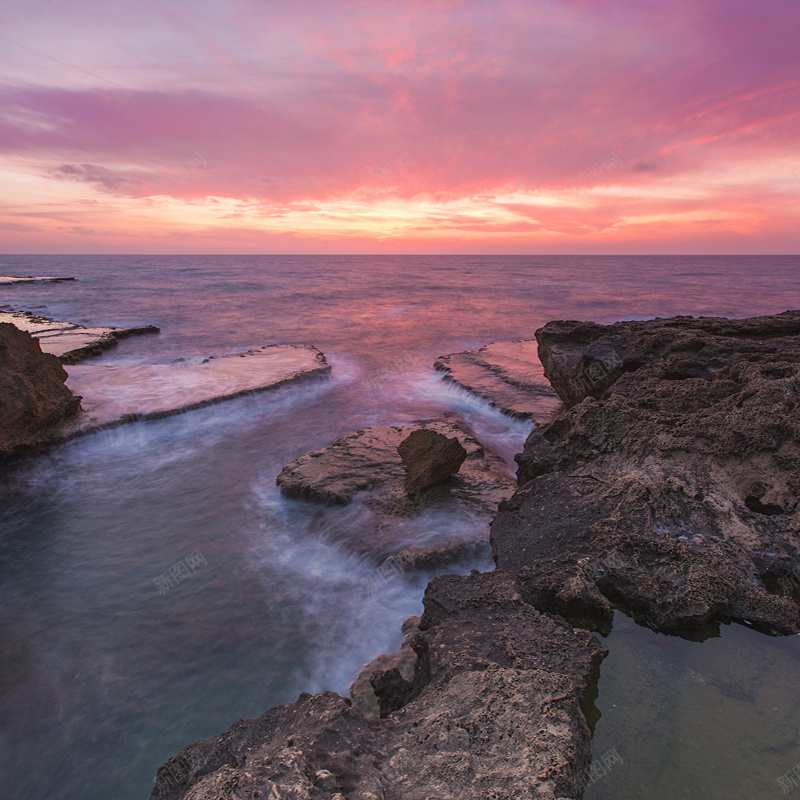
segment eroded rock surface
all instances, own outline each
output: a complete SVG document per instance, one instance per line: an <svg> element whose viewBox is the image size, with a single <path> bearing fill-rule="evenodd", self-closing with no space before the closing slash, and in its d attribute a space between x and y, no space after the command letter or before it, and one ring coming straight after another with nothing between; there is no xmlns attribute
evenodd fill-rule
<svg viewBox="0 0 800 800"><path fill-rule="evenodd" d="M368 720L348 701L331 692L302 696L294 703L270 710L256 719L238 722L219 737L191 745L161 767L151 800L232 800L237 797L308 798L312 800L451 800L509 800L526 797L553 800L580 797L590 759L589 732L579 706L605 651L587 632L578 632L525 604L508 576L498 572L465 577L443 576L428 584L419 634L411 642L418 657L412 682L394 670L376 674L372 680L384 710L382 719Z"/></svg>
<svg viewBox="0 0 800 800"><path fill-rule="evenodd" d="M0 456L6 456L23 447L50 441L57 436L58 425L75 416L80 407L80 397L76 397L66 385L67 373L55 357L42 352L38 342L29 334L10 324L0 322Z"/></svg>
<svg viewBox="0 0 800 800"><path fill-rule="evenodd" d="M434 367L445 373L445 379L456 384L487 401L505 413L520 418L544 419L561 405L558 397L545 378L544 371L538 357L536 340L518 340L492 343L476 351L470 351L443 356L436 360Z"/></svg>
<svg viewBox="0 0 800 800"><path fill-rule="evenodd" d="M62 322L39 316L27 311L0 311L0 322L10 323L32 335L40 341L42 351L57 356L63 364L74 364L88 357L98 355L105 350L115 346L119 340L132 336L160 332L158 327L151 325L130 328L98 327L88 328L74 323Z"/></svg>
<svg viewBox="0 0 800 800"><path fill-rule="evenodd" d="M84 413L76 422L73 434L143 419L152 419L190 410L245 394L277 388L301 379L327 374L330 370L323 354L312 345L272 345L242 353L208 358L202 364L76 365L70 367L68 385L83 396Z"/></svg>
<svg viewBox="0 0 800 800"><path fill-rule="evenodd" d="M527 599L538 607L601 627L610 624L612 603L620 603L641 621L661 629L680 629L728 618L783 633L800 632L799 608L790 598L772 594L766 589L800 563L800 414L800 311L745 320L675 318L604 326L578 322L552 322L537 332L547 374L571 410L532 432L518 461L520 489L501 509L491 528L496 564L516 577Z"/></svg>

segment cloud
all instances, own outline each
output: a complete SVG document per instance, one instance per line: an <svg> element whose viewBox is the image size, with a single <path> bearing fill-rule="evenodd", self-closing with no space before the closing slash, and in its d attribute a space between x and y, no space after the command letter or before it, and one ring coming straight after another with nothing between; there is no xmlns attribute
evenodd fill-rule
<svg viewBox="0 0 800 800"><path fill-rule="evenodd" d="M660 208L667 227L676 193L695 210L750 209L755 196L764 197L759 210L783 225L784 212L757 188L783 182L794 167L800 100L794 32L800 23L800 7L773 0L754 5L743 0L676 1L667 8L653 0L429 0L424 3L309 2L200 0L189 8L146 2L134 11L120 0L108 0L101 15L92 3L59 7L31 0L32 8L11 2L0 43L0 178L34 208L56 188L65 203L115 199L132 201L124 213L173 224L174 203L182 204L182 222L214 202L219 214L259 228L265 219L285 218L327 231L325 220L351 208L356 227L377 215L393 216L398 202L414 213L468 201L484 211L453 220L454 228L497 232L492 242L541 218L537 209L520 221L507 201L503 219L490 220L495 202L521 193L553 200L558 230L609 231L593 219L600 208L604 219L620 219L626 207L643 201ZM626 164L592 185L580 198L563 199L567 186L611 153ZM377 182L374 176L407 153L415 168ZM93 209L90 228L103 236L102 209Z"/></svg>
<svg viewBox="0 0 800 800"><path fill-rule="evenodd" d="M64 164L55 171L54 175L57 179L78 181L91 184L105 192L116 195L130 194L141 186L141 181L120 174L99 165L87 164L74 165L70 164Z"/></svg>

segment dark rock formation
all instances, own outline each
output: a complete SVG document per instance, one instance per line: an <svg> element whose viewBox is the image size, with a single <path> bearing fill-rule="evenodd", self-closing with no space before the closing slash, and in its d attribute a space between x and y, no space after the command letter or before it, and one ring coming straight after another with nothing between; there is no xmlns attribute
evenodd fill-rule
<svg viewBox="0 0 800 800"><path fill-rule="evenodd" d="M22 447L43 443L57 438L56 430L59 424L75 415L80 407L80 397L76 397L65 384L67 374L56 357L42 353L38 341L9 323L0 323L0 456L7 456Z"/></svg>
<svg viewBox="0 0 800 800"><path fill-rule="evenodd" d="M551 322L537 333L547 374L571 409L547 425L534 429L518 459L520 491L502 507L491 529L496 564L516 577L526 598L536 606L602 628L610 623L613 603L622 606L646 624L662 629L694 628L712 620L734 619L774 632L800 632L799 608L791 599L770 593L766 588L800 564L800 415L800 312L743 320L677 318L601 326L590 323Z"/></svg>
<svg viewBox="0 0 800 800"><path fill-rule="evenodd" d="M724 366L731 366L742 352L750 352L758 361L758 342L766 343L776 339L792 339L800 334L800 312L790 311L782 314L738 320L682 316L666 319L622 322L607 326L590 322L552 321L536 332L539 348L539 358L544 368L544 374L567 405L571 408L587 396L598 398L625 373L632 372L655 360L663 362L667 379L677 380L683 377L707 378ZM674 362L679 372L670 379L669 365ZM712 341L715 346L706 349Z"/></svg>
<svg viewBox="0 0 800 800"><path fill-rule="evenodd" d="M467 456L467 452L456 437L450 438L436 431L422 428L412 431L398 446L398 451L406 470L405 488L410 496L417 497L425 489L447 480L458 472Z"/></svg>
<svg viewBox="0 0 800 800"><path fill-rule="evenodd" d="M492 343L476 351L471 351L442 356L433 364L436 369L445 372L445 380L452 382L484 399L508 415L523 418L532 418L537 421L547 418L561 405L556 394L546 380L537 353L537 343L534 339Z"/></svg>
<svg viewBox="0 0 800 800"><path fill-rule="evenodd" d="M272 709L256 719L238 722L219 737L192 745L161 767L151 800L227 800L238 797L305 798L312 800L478 800L535 797L539 800L561 800L580 796L590 758L589 733L580 706L605 651L589 633L577 631L535 610L521 599L513 583L501 572L466 577L447 576L434 580L427 589L420 633L411 641L417 657L413 680L406 681L396 668L373 676L385 718L368 721L350 702L329 691L316 696L302 695L295 703Z"/></svg>

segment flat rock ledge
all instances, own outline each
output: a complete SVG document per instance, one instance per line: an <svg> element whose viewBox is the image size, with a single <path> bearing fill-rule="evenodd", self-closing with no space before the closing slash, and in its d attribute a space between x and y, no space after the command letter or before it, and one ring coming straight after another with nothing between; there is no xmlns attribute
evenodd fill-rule
<svg viewBox="0 0 800 800"><path fill-rule="evenodd" d="M241 353L210 357L200 364L166 364L114 365L80 364L69 367L68 386L82 397L83 412L64 433L76 435L135 421L160 418L195 409L240 396L274 389L308 378L327 375L331 369L321 351L310 345L289 344L267 346Z"/></svg>
<svg viewBox="0 0 800 800"><path fill-rule="evenodd" d="M467 558L486 557L490 552L486 533L482 530L479 538L467 533L464 538L434 542L431 546L407 547L398 543L394 522L431 510L439 509L482 517L487 526L501 500L509 498L515 489L515 482L502 458L487 449L458 422L443 418L402 426L375 426L366 428L338 440L328 447L299 457L283 468L276 481L284 496L327 505L348 505L357 499L376 514L376 527L366 535L355 533L340 542L348 549L379 562L389 557L402 555L403 568L410 570L433 568ZM431 430L458 441L466 451L466 458L457 474L412 496L407 493L405 468L397 447L414 431Z"/></svg>
<svg viewBox="0 0 800 800"><path fill-rule="evenodd" d="M800 566L800 311L742 320L682 317L602 325L579 322L552 322L537 331L542 363L569 410L532 432L518 461L520 490L501 506L490 533L497 566L515 577L525 598L539 609L557 613L576 623L602 630L610 625L614 605L648 626L667 631L695 630L726 619L741 622L771 633L800 633L800 614L795 600L779 588Z"/></svg>
<svg viewBox="0 0 800 800"><path fill-rule="evenodd" d="M370 678L380 705L381 719L367 719L350 700L331 692L301 695L296 702L271 709L255 719L238 722L220 736L190 745L160 768L150 800L233 800L244 797L301 800L512 800L535 797L539 800L570 800L581 796L591 758L589 731L580 707L606 651L590 633L575 630L524 603L512 581L502 571L465 577L445 576L433 580L426 590L423 616L411 644L417 656L412 680L405 679L398 668L377 672Z"/></svg>
<svg viewBox="0 0 800 800"><path fill-rule="evenodd" d="M105 350L115 346L119 340L135 335L159 333L161 329L152 325L148 325L129 328L101 327L88 328L74 323L62 322L39 316L27 311L0 311L0 322L10 323L29 333L40 341L42 351L56 356L64 364L74 364L89 357L99 355Z"/></svg>
<svg viewBox="0 0 800 800"><path fill-rule="evenodd" d="M544 371L537 354L537 342L533 340L516 340L491 343L478 350L441 356L434 363L434 368L445 373L444 379L457 385L487 401L507 415L520 418L530 418L536 421L547 418L561 405L559 398L545 378Z"/></svg>
<svg viewBox="0 0 800 800"><path fill-rule="evenodd" d="M0 276L0 286L17 284L30 283L42 284L43 283L52 283L70 281L76 281L74 277L33 276L32 276Z"/></svg>

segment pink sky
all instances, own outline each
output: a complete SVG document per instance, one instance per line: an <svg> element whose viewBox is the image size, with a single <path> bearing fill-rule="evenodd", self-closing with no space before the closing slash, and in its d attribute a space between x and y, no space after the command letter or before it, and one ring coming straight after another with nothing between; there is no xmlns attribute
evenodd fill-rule
<svg viewBox="0 0 800 800"><path fill-rule="evenodd" d="M0 253L389 253L800 253L800 4L791 0L624 0L361 2L198 0L190 2L5 0L0 49Z"/></svg>

